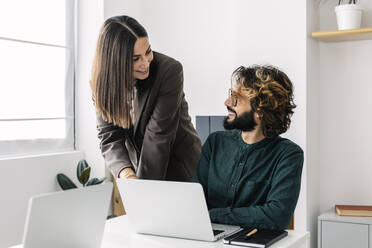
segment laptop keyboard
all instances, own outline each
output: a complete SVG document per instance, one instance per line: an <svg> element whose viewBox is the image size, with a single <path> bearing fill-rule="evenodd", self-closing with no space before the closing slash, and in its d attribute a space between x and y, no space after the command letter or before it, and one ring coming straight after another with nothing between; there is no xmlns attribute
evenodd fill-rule
<svg viewBox="0 0 372 248"><path fill-rule="evenodd" d="M217 235L224 232L223 230L214 230L213 228L213 232L214 236L218 236Z"/></svg>

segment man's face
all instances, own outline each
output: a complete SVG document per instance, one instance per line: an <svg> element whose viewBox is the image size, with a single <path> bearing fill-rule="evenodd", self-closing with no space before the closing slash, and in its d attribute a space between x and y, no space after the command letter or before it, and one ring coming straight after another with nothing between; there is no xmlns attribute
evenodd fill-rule
<svg viewBox="0 0 372 248"><path fill-rule="evenodd" d="M253 131L258 124L258 117L256 113L252 111L251 105L249 99L242 96L241 95L238 99L235 93L233 91L231 95L224 103L227 108L228 112L228 116L224 119L224 128L228 130L236 129L244 131Z"/></svg>

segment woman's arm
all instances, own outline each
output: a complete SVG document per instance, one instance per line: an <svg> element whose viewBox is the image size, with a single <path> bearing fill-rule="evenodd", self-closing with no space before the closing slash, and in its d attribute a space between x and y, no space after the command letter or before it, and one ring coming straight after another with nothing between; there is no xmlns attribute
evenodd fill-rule
<svg viewBox="0 0 372 248"><path fill-rule="evenodd" d="M183 72L181 63L176 62L169 66L169 67L165 72L161 83L161 87L159 93L153 112L145 131L141 152L140 160L137 172L137 176L140 178L149 179L165 179L170 155L178 127L180 116L180 107L183 97Z"/></svg>
<svg viewBox="0 0 372 248"><path fill-rule="evenodd" d="M125 144L125 129L119 127L109 123L105 122L97 113L97 123L98 137L100 140L100 148L105 161L106 166L109 168L114 177L119 177L124 176L124 170L125 168L126 175L130 175L128 169L131 169L133 173L134 167L130 159L127 149L124 144Z"/></svg>

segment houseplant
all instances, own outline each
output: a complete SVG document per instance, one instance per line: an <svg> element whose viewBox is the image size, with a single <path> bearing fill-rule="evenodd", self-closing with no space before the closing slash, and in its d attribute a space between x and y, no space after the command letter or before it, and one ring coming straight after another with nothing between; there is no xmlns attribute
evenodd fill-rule
<svg viewBox="0 0 372 248"><path fill-rule="evenodd" d="M341 4L344 2L341 0L339 0L338 4L335 8L336 15L337 19L338 28L339 30L354 29L360 28L361 22L362 13L362 9L360 5L358 3L357 5L357 0L347 0L347 4Z"/></svg>
<svg viewBox="0 0 372 248"><path fill-rule="evenodd" d="M101 183L106 179L104 178L93 178L89 179L90 177L91 167L90 167L85 159L83 159L78 162L77 169L77 176L78 180L83 186L83 187L100 184ZM58 175L57 173L57 181L61 188L64 190L72 189L77 187L73 181L63 173L59 173Z"/></svg>

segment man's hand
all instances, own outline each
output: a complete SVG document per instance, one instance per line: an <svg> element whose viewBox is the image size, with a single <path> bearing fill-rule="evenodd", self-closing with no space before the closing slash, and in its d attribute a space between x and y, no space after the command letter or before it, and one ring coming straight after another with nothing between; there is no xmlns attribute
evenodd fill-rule
<svg viewBox="0 0 372 248"><path fill-rule="evenodd" d="M122 170L121 171L119 174L119 178L134 179L138 179L138 178L135 173L131 168L126 168Z"/></svg>

